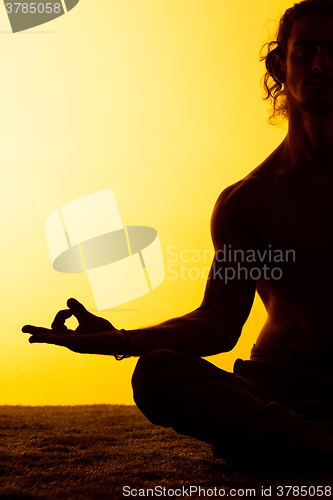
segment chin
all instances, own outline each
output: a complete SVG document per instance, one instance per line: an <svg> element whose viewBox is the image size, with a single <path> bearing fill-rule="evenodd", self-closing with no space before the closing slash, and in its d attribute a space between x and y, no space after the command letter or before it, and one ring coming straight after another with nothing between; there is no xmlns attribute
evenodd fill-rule
<svg viewBox="0 0 333 500"><path fill-rule="evenodd" d="M301 109L311 114L322 115L327 115L333 111L333 95L329 95L317 94L317 95L305 98L300 104Z"/></svg>
<svg viewBox="0 0 333 500"><path fill-rule="evenodd" d="M301 109L311 115L316 116L321 116L323 117L328 115L332 113L333 111L333 100L327 101L329 100L324 100L320 99L322 100L313 100L312 102L308 102L304 103L301 105Z"/></svg>

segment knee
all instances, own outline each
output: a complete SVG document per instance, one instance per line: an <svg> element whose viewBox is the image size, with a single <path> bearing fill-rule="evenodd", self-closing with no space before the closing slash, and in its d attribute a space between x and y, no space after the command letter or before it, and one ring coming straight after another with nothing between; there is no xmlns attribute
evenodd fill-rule
<svg viewBox="0 0 333 500"><path fill-rule="evenodd" d="M181 358L181 353L170 349L156 349L141 356L138 361L132 377L132 384L135 401L141 401L146 399L150 396L156 397L157 393L161 394L164 385L168 386L170 383L171 370L175 365L176 361Z"/></svg>
<svg viewBox="0 0 333 500"><path fill-rule="evenodd" d="M140 357L138 361L132 377L132 385L134 390L143 384L145 385L153 383L157 381L161 382L163 378L168 376L168 372L170 368L170 364L172 364L177 356L177 352L170 349L155 349L157 350L150 351Z"/></svg>

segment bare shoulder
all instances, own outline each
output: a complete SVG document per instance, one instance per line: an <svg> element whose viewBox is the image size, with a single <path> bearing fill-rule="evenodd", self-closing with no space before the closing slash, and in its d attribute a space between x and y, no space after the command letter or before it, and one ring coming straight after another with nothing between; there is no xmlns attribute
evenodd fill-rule
<svg viewBox="0 0 333 500"><path fill-rule="evenodd" d="M245 178L223 190L217 200L212 214L211 223L211 232L214 245L218 246L226 239L233 239L238 235L250 232L257 208L258 202L258 195L259 188L257 179L253 178Z"/></svg>
<svg viewBox="0 0 333 500"><path fill-rule="evenodd" d="M264 189L270 187L275 181L276 175L271 173L262 176L256 175L250 175L231 185L224 189L219 196L214 207L212 219L218 219L228 217L236 218L240 216L247 219L250 215L255 213L257 207L261 205L260 201L264 194Z"/></svg>
<svg viewBox="0 0 333 500"><path fill-rule="evenodd" d="M250 234L253 230L258 214L262 212L267 204L271 195L275 189L278 182L284 175L284 170L280 168L275 158L270 157L241 180L223 190L216 202L213 212L211 222L211 229L213 241L218 242L222 234L231 236Z"/></svg>

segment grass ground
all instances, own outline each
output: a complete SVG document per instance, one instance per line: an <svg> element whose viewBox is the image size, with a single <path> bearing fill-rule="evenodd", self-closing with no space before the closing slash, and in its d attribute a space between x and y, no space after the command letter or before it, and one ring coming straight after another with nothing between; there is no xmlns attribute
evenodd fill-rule
<svg viewBox="0 0 333 500"><path fill-rule="evenodd" d="M166 498L189 498L193 500L201 498L219 498L226 497L241 498L250 497L250 489L255 490L256 498L265 498L261 489L272 487L270 498L333 498L333 474L329 468L319 468L313 463L307 467L279 470L236 470L211 456L210 447L193 439L181 436L171 430L152 426L134 406L97 405L93 406L53 407L0 406L0 498L18 500L51 500L55 499L70 500L84 499L109 500L140 497ZM278 490L278 485L300 487L289 491L285 488ZM188 490L190 486L204 489L200 493ZM124 485L136 490L126 497L129 489L123 490ZM332 487L325 490L317 489L317 485ZM149 492L143 490L146 488L154 489L157 485L161 488ZM214 492L215 486L220 492Z"/></svg>

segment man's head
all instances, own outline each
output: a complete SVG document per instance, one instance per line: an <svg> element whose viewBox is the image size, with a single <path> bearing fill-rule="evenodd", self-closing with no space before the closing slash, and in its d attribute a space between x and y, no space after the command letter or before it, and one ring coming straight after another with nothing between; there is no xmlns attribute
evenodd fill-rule
<svg viewBox="0 0 333 500"><path fill-rule="evenodd" d="M320 109L321 103L324 103L325 93L333 91L333 87L329 85L333 80L333 0L304 0L286 11L281 19L275 40L266 44L263 48L267 47L267 53L260 58L266 64L266 73L264 79L264 86L266 94L265 99L271 99L273 111L269 122L273 124L276 117L280 115L288 118L288 103L292 100L297 101L300 108L309 106L313 109Z"/></svg>

